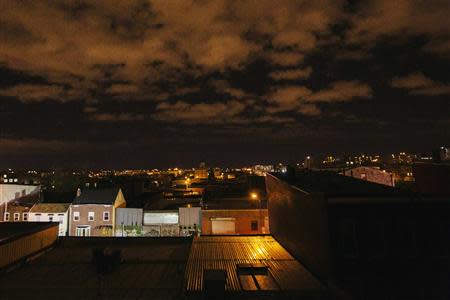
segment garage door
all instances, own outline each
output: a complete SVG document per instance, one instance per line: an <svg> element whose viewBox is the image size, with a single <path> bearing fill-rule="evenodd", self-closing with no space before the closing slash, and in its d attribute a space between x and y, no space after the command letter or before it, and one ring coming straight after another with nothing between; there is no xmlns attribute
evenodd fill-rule
<svg viewBox="0 0 450 300"><path fill-rule="evenodd" d="M211 219L212 227L212 234L220 235L225 234L223 235L230 234L235 234L235 219L233 218L213 218Z"/></svg>

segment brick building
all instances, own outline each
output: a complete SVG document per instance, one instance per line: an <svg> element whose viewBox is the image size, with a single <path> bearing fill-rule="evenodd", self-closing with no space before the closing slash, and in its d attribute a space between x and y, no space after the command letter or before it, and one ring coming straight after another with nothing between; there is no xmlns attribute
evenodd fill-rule
<svg viewBox="0 0 450 300"><path fill-rule="evenodd" d="M0 184L0 222L17 222L28 221L28 213L33 205L37 203L40 199L40 195L41 191L40 186L32 185L8 184Z"/></svg>
<svg viewBox="0 0 450 300"><path fill-rule="evenodd" d="M82 191L78 190L77 195L69 209L70 213L69 224L69 236L114 236L115 226L115 217L116 209L126 207L126 202L120 188L110 188L108 189L87 189Z"/></svg>
<svg viewBox="0 0 450 300"><path fill-rule="evenodd" d="M345 170L344 173L345 176L349 176L354 178L364 180L375 183L390 186L394 186L394 178L393 174L384 170L381 170L377 168L363 166L359 166L348 170Z"/></svg>
<svg viewBox="0 0 450 300"><path fill-rule="evenodd" d="M448 288L450 253L448 234L450 221L450 198L405 194L394 188L323 171L297 171L288 176L274 174L266 176L271 227L271 234L321 280L334 282L356 299L448 299Z"/></svg>
<svg viewBox="0 0 450 300"><path fill-rule="evenodd" d="M249 235L266 234L270 233L269 226L268 213L267 209L216 209L212 210L202 210L202 235Z"/></svg>

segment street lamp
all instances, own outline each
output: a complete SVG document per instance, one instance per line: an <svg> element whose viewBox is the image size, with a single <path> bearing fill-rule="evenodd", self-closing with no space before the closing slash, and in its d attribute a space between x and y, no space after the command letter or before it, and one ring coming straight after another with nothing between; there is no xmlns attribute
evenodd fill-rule
<svg viewBox="0 0 450 300"><path fill-rule="evenodd" d="M259 193L253 192L252 192L250 193L250 197L252 200L256 200L259 201L259 214L260 214L259 218L259 222L258 229L261 228L262 228L262 204L261 199L258 194Z"/></svg>

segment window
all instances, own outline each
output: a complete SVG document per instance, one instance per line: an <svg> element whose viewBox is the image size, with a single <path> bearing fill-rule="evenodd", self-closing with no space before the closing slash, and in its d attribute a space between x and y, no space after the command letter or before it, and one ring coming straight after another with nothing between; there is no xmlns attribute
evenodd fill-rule
<svg viewBox="0 0 450 300"><path fill-rule="evenodd" d="M93 212L88 212L88 221L94 221L94 219L95 213Z"/></svg>
<svg viewBox="0 0 450 300"><path fill-rule="evenodd" d="M342 220L339 225L339 249L342 256L346 258L356 258L358 255L357 234L356 229L356 223L352 220Z"/></svg>
<svg viewBox="0 0 450 300"><path fill-rule="evenodd" d="M22 191L22 197L26 195L26 191L24 188Z"/></svg>
<svg viewBox="0 0 450 300"><path fill-rule="evenodd" d="M109 221L110 217L109 219L109 212L105 211L104 213L103 211L103 221Z"/></svg>
<svg viewBox="0 0 450 300"><path fill-rule="evenodd" d="M48 220L49 222L53 222L53 216L55 215L51 214L48 214Z"/></svg>
<svg viewBox="0 0 450 300"><path fill-rule="evenodd" d="M257 231L258 229L258 221L251 221L251 230L253 231Z"/></svg>
<svg viewBox="0 0 450 300"><path fill-rule="evenodd" d="M64 214L58 214L58 219L60 224L62 224L64 220Z"/></svg>
<svg viewBox="0 0 450 300"><path fill-rule="evenodd" d="M278 290L279 288L275 281L272 277L268 267L263 264L257 263L252 264L238 264L236 267L236 272L238 276L241 287L244 291L253 291L264 290L268 291L273 290Z"/></svg>
<svg viewBox="0 0 450 300"><path fill-rule="evenodd" d="M79 221L80 219L80 212L74 212L73 215L73 220L75 221Z"/></svg>
<svg viewBox="0 0 450 300"><path fill-rule="evenodd" d="M20 213L14 213L14 220L15 222L20 221Z"/></svg>
<svg viewBox="0 0 450 300"><path fill-rule="evenodd" d="M4 215L4 221L9 221L10 216L9 212L5 212Z"/></svg>
<svg viewBox="0 0 450 300"><path fill-rule="evenodd" d="M28 213L23 213L23 219L22 217L23 221L28 221Z"/></svg>

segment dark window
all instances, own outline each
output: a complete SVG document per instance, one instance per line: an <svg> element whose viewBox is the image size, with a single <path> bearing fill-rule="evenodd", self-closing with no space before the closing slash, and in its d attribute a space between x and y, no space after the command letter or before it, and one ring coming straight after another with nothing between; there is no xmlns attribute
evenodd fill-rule
<svg viewBox="0 0 450 300"><path fill-rule="evenodd" d="M253 231L257 231L258 229L258 221L251 221L251 230Z"/></svg>
<svg viewBox="0 0 450 300"><path fill-rule="evenodd" d="M267 266L258 263L256 264L237 264L237 273L241 287L245 291L249 291L264 290L269 291L278 290L279 288L275 281L272 277Z"/></svg>

